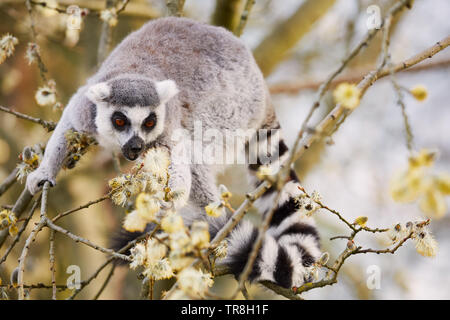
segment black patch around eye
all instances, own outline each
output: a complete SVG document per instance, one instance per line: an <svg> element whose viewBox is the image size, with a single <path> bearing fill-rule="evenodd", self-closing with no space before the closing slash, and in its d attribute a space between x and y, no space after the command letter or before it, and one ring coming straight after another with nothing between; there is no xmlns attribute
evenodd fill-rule
<svg viewBox="0 0 450 320"><path fill-rule="evenodd" d="M111 118L112 123L115 129L119 131L123 131L127 129L129 127L130 123L128 119L123 113L119 112L115 111L117 112L114 112ZM118 124L122 121L123 125Z"/></svg>
<svg viewBox="0 0 450 320"><path fill-rule="evenodd" d="M147 131L151 131L155 126L157 122L157 117L155 113L153 112L143 121L142 126L143 130Z"/></svg>

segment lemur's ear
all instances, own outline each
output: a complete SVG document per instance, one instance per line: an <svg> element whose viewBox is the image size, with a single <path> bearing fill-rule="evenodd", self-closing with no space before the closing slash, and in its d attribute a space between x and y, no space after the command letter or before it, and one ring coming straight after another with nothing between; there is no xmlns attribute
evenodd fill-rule
<svg viewBox="0 0 450 320"><path fill-rule="evenodd" d="M179 91L176 84L173 80L165 80L157 82L156 83L156 89L158 93L161 103L165 103L175 96Z"/></svg>
<svg viewBox="0 0 450 320"><path fill-rule="evenodd" d="M96 84L89 87L87 92L86 95L91 101L96 102L101 102L105 101L109 96L110 98L111 90L109 86L106 82L102 82L97 84Z"/></svg>

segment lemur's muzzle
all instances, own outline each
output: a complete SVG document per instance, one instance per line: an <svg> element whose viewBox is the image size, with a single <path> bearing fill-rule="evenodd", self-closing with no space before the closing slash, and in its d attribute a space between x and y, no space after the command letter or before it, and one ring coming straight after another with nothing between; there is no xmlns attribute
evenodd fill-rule
<svg viewBox="0 0 450 320"><path fill-rule="evenodd" d="M133 136L133 137L129 139L127 143L122 147L122 152L123 154L127 159L132 161L137 159L139 155L143 152L145 144L143 140L139 137L137 136Z"/></svg>

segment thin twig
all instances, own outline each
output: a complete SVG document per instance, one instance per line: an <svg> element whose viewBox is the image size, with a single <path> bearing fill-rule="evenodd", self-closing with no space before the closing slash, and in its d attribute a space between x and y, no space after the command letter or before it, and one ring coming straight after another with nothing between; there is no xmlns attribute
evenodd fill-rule
<svg viewBox="0 0 450 320"><path fill-rule="evenodd" d="M88 279L80 283L80 288L76 290L75 291L68 299L69 300L73 300L91 281L95 279L102 270L108 265L116 259L113 257L109 257ZM144 234L129 242L123 247L119 250L116 252L119 254L123 253L130 249L132 247L138 242L144 239L149 236L153 235L156 230L156 228L150 232Z"/></svg>
<svg viewBox="0 0 450 320"><path fill-rule="evenodd" d="M239 24L236 29L234 33L236 36L240 37L242 34L246 25L252 8L255 3L255 0L247 0L243 11L241 16Z"/></svg>
<svg viewBox="0 0 450 320"><path fill-rule="evenodd" d="M18 233L15 237L14 239L6 250L5 253L0 261L0 265L4 262L5 262L9 254L18 242L22 234L26 228L34 213L36 209L40 202L40 196L34 203L28 215L25 219Z"/></svg>
<svg viewBox="0 0 450 320"><path fill-rule="evenodd" d="M117 265L115 264L111 267L110 271L107 276L101 287L97 293L94 297L93 300L98 300L98 299L108 284L112 277L114 273L115 269Z"/></svg>
<svg viewBox="0 0 450 320"><path fill-rule="evenodd" d="M64 217L70 214L81 210L89 207L92 205L99 203L105 200L110 198L111 193L106 194L108 195L102 196L102 197L92 201L90 201L85 204L78 207L74 209L69 210L59 214L52 219L52 222L55 222Z"/></svg>
<svg viewBox="0 0 450 320"><path fill-rule="evenodd" d="M51 121L47 121L39 118L35 118L30 116L13 110L2 106L0 106L0 111L2 111L13 115L21 119L27 120L41 125L43 127L49 132L53 131L56 127L56 123Z"/></svg>
<svg viewBox="0 0 450 320"><path fill-rule="evenodd" d="M0 189L0 197L17 181L17 177L16 177L18 169L16 168L15 167L12 171L2 183L1 182Z"/></svg>
<svg viewBox="0 0 450 320"><path fill-rule="evenodd" d="M116 258L118 258L127 261L132 261L130 260L132 259L125 255L117 253L113 250L105 248L104 248L93 243L89 240L76 235L65 229L59 226L54 224L50 219L46 218L45 221L45 226L46 226L51 229L60 233L64 234L76 242L80 242L92 248L104 253L109 254Z"/></svg>
<svg viewBox="0 0 450 320"><path fill-rule="evenodd" d="M52 288L53 286L52 293L52 300L56 300L56 278L55 257L55 242L54 244L55 236L55 232L56 231L52 230L50 232L50 236L49 240L50 244L49 252L50 260L50 268L51 274Z"/></svg>
<svg viewBox="0 0 450 320"><path fill-rule="evenodd" d="M34 240L41 229L45 226L46 222L46 217L48 196L48 192L50 185L48 181L44 183L42 194L41 203L41 207L40 220L35 226L26 240L26 241L19 259L18 283L19 293L19 300L24 300L24 280L23 276L25 267L25 261L28 254L29 248L31 244Z"/></svg>
<svg viewBox="0 0 450 320"><path fill-rule="evenodd" d="M35 27L35 23L33 15L33 10L32 5L30 0L26 0L25 2L30 19L30 26L32 38L34 43L36 43L37 37L37 33ZM38 66L42 80L43 80L46 84L47 80L46 74L48 70L43 62L42 58L40 54L37 50L35 50L35 54Z"/></svg>

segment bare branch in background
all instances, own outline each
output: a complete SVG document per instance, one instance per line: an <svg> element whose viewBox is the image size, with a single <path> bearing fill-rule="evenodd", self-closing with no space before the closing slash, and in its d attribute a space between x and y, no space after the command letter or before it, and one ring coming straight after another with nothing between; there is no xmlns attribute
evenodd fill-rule
<svg viewBox="0 0 450 320"><path fill-rule="evenodd" d="M35 226L27 238L21 254L19 260L18 272L18 276L19 300L23 300L25 296L24 295L24 278L25 262L31 245L34 241L36 237L40 230L45 226L46 222L47 207L48 197L48 191L50 187L50 183L45 181L43 188L41 202L41 207L40 220Z"/></svg>
<svg viewBox="0 0 450 320"><path fill-rule="evenodd" d="M2 106L0 106L0 111L2 111L13 115L19 118L33 122L39 124L50 132L54 130L56 126L56 123L51 121L47 121L39 118L35 118L10 109Z"/></svg>
<svg viewBox="0 0 450 320"><path fill-rule="evenodd" d="M267 36L262 41L254 51L254 55L257 62L264 75L268 76L283 59L285 59L288 53L299 41L303 37L310 31L315 22L325 15L334 4L336 0L324 0L320 1L314 0L307 0L301 5L293 15L286 20L282 22Z"/></svg>
<svg viewBox="0 0 450 320"><path fill-rule="evenodd" d="M105 9L104 2L100 1L84 0L58 0L58 4L54 6L48 2L45 2L41 0L30 0L30 3L34 6L38 6L55 11L61 14L67 14L67 8L72 5L77 5L78 7L88 9L90 14L100 16L100 12ZM160 17L161 13L153 7L148 2L142 2L133 1L125 6L120 6L116 13L121 13L121 15L145 19L152 19ZM2 4L23 4L23 0L3 0Z"/></svg>
<svg viewBox="0 0 450 320"><path fill-rule="evenodd" d="M248 21L250 14L252 8L256 1L257 0L247 0L247 1L241 15L240 19L239 24L235 30L234 32L236 36L240 37L241 36Z"/></svg>
<svg viewBox="0 0 450 320"><path fill-rule="evenodd" d="M17 181L16 177L17 173L17 168L15 168L0 185L0 196L4 193Z"/></svg>
<svg viewBox="0 0 450 320"><path fill-rule="evenodd" d="M36 43L37 34L35 26L35 22L34 20L31 1L30 0L26 0L25 3L29 14L30 20L30 24L32 40ZM37 51L36 50L35 55L37 60L38 66L40 73L41 79L42 77L43 82L47 82L47 79L46 74L48 70L44 64L41 56L39 52Z"/></svg>
<svg viewBox="0 0 450 320"><path fill-rule="evenodd" d="M277 83L268 86L271 94L287 94L294 95L303 90L314 90L319 88L324 81L299 80L297 81L293 81ZM434 70L440 68L448 68L450 65L450 59L442 59L440 60L432 61L428 63L424 63L407 69L398 69L399 65L397 65L397 73L402 71L406 73L417 72L428 70ZM330 87L331 89L341 83L345 82L350 83L358 82L371 70L366 70L362 72L353 71L337 78L331 82ZM381 73L379 79L387 75L385 74Z"/></svg>
<svg viewBox="0 0 450 320"><path fill-rule="evenodd" d="M233 32L237 27L240 21L241 12L242 10L243 0L216 0L216 6L212 18L212 24L223 27Z"/></svg>
<svg viewBox="0 0 450 320"><path fill-rule="evenodd" d="M49 252L50 270L51 274L52 292L52 300L56 300L56 278L55 257L55 231L51 229L49 240L50 245Z"/></svg>
<svg viewBox="0 0 450 320"><path fill-rule="evenodd" d="M102 24L101 33L98 47L97 58L97 65L101 64L108 54L110 50L111 46L112 38L111 40L112 34L112 24L109 20L104 20ZM117 4L118 0L106 0L106 10L112 10ZM116 14L116 13L111 11L111 14Z"/></svg>
<svg viewBox="0 0 450 320"><path fill-rule="evenodd" d="M166 4L168 11L168 15L170 16L174 16L181 17L183 14L183 9L185 1L186 0L166 0Z"/></svg>

